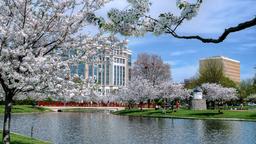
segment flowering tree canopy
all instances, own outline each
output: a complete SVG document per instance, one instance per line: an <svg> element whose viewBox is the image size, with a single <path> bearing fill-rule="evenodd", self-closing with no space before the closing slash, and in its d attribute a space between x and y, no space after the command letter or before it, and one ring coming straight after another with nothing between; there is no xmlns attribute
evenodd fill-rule
<svg viewBox="0 0 256 144"><path fill-rule="evenodd" d="M155 1L150 2L150 0L126 0L130 5L129 9L122 10L114 9L110 10L108 14L110 22L103 21L100 26L102 29L106 29L115 32L119 32L124 35L136 35L136 36L145 34L147 32L152 32L159 35L164 33L169 34L176 38L183 39L196 39L201 41L205 43L219 43L225 40L227 36L231 33L239 31L256 25L256 17L248 21L241 23L236 26L228 28L217 38L205 38L198 35L186 36L179 35L176 31L179 26L186 20L190 20L197 15L200 7L203 1L204 0L197 0L193 4L185 0L177 0L177 7L181 10L179 15L175 15L171 12L161 13L159 14L158 18L154 18L149 15L150 7Z"/></svg>
<svg viewBox="0 0 256 144"><path fill-rule="evenodd" d="M15 97L24 98L29 95L37 96L41 98L44 96L66 96L70 99L78 94L87 94L90 87L85 83L78 85L68 77L70 64L75 64L81 61L86 62L97 61L101 54L116 47L119 47L124 43L119 41L113 36L107 36L97 35L92 37L85 33L85 28L89 25L94 24L98 24L98 19L95 18L94 12L102 7L106 3L110 0L82 0L78 1L74 0L57 1L47 0L32 0L16 1L6 0L0 2L0 83L4 93L5 107L3 138L3 143L9 143L10 139L10 127L11 111L12 102Z"/></svg>
<svg viewBox="0 0 256 144"><path fill-rule="evenodd" d="M152 84L147 80L143 78L138 76L139 77L132 77L131 81L127 82L127 85L124 87L120 89L119 95L124 101L135 100L137 102L143 102L148 99L153 99L155 97L156 93L156 92Z"/></svg>
<svg viewBox="0 0 256 144"><path fill-rule="evenodd" d="M234 100L238 98L237 96L237 92L236 89L232 88L225 88L218 84L212 83L214 84L208 83L204 83L206 84L202 84L202 90L203 88L205 95L204 93L203 98L209 101L227 101Z"/></svg>
<svg viewBox="0 0 256 144"><path fill-rule="evenodd" d="M184 88L184 85L180 84L176 84L168 82L164 82L166 83L163 83L159 85L158 86L158 98L168 98L172 100L179 99L188 99L190 96L190 92Z"/></svg>

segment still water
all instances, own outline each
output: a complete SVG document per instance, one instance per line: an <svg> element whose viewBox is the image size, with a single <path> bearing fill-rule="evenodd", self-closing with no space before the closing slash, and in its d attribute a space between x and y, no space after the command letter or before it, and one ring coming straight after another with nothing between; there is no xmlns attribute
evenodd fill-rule
<svg viewBox="0 0 256 144"><path fill-rule="evenodd" d="M12 131L15 132L30 136L31 134L31 127L33 127L33 137L59 144L141 144L145 143L150 144L226 144L256 144L256 122L226 121L199 120L177 119L144 118L138 117L132 117L118 116L101 112L103 113L54 113L32 114L21 114L13 115L12 120ZM0 123L2 128L2 117Z"/></svg>

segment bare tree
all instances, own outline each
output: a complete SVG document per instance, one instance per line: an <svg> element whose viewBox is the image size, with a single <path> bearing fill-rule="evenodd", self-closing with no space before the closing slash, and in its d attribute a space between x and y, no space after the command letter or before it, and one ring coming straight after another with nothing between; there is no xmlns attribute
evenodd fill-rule
<svg viewBox="0 0 256 144"><path fill-rule="evenodd" d="M171 77L170 65L163 62L163 61L160 56L156 55L152 55L145 53L141 53L143 54L139 54L137 60L134 64L133 71L133 75L136 76L140 76L150 81L153 85L154 86L161 83L166 81L170 81Z"/></svg>

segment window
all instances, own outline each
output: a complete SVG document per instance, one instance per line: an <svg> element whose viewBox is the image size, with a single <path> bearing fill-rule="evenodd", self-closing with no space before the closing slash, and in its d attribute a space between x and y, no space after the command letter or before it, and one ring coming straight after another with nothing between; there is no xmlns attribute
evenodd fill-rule
<svg viewBox="0 0 256 144"><path fill-rule="evenodd" d="M98 68L98 76L97 80L100 85L102 81L101 78L102 71L101 70L101 65L99 63Z"/></svg>
<svg viewBox="0 0 256 144"><path fill-rule="evenodd" d="M132 63L131 56L130 54L128 57L128 66L131 66Z"/></svg>
<svg viewBox="0 0 256 144"><path fill-rule="evenodd" d="M125 67L123 67L123 82L122 84L124 87L125 83Z"/></svg>
<svg viewBox="0 0 256 144"><path fill-rule="evenodd" d="M82 79L86 78L85 77L85 64L81 63L78 65L78 76Z"/></svg>
<svg viewBox="0 0 256 144"><path fill-rule="evenodd" d="M117 76L116 74L117 80L117 85L119 85L120 79L119 75L120 73L120 68L121 67L117 66Z"/></svg>
<svg viewBox="0 0 256 144"><path fill-rule="evenodd" d="M121 65L120 67L120 81L119 85L122 85L123 79L122 73L123 75L123 69Z"/></svg>
<svg viewBox="0 0 256 144"><path fill-rule="evenodd" d="M70 49L69 54L69 58L72 58L76 56L77 54L77 50L73 49Z"/></svg>
<svg viewBox="0 0 256 144"><path fill-rule="evenodd" d="M89 78L92 78L93 76L93 66L91 65L89 65Z"/></svg>
<svg viewBox="0 0 256 144"><path fill-rule="evenodd" d="M106 84L109 85L109 64L106 64Z"/></svg>
<svg viewBox="0 0 256 144"><path fill-rule="evenodd" d="M74 77L75 74L77 74L77 66L76 66L72 64L71 66L70 64L70 76L73 77Z"/></svg>
<svg viewBox="0 0 256 144"><path fill-rule="evenodd" d="M103 64L102 67L102 84L106 85L105 84L105 64Z"/></svg>
<svg viewBox="0 0 256 144"><path fill-rule="evenodd" d="M94 65L94 73L93 76L94 74L94 79L97 80L97 65Z"/></svg>
<svg viewBox="0 0 256 144"><path fill-rule="evenodd" d="M117 78L116 75L117 71L116 73L117 67L115 64L114 69L114 85L118 84L116 82Z"/></svg>

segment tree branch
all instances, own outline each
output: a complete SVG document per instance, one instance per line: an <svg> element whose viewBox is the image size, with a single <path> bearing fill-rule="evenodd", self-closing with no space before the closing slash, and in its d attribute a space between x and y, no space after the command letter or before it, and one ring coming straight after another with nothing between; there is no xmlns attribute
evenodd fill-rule
<svg viewBox="0 0 256 144"><path fill-rule="evenodd" d="M256 17L248 21L241 23L234 27L229 27L231 28L225 29L225 30L219 37L215 39L213 38L204 38L198 35L190 36L181 36L175 33L172 32L174 31L171 31L167 32L176 38L183 39L196 39L202 41L204 43L219 43L224 41L230 33L232 33L243 30L256 25Z"/></svg>

